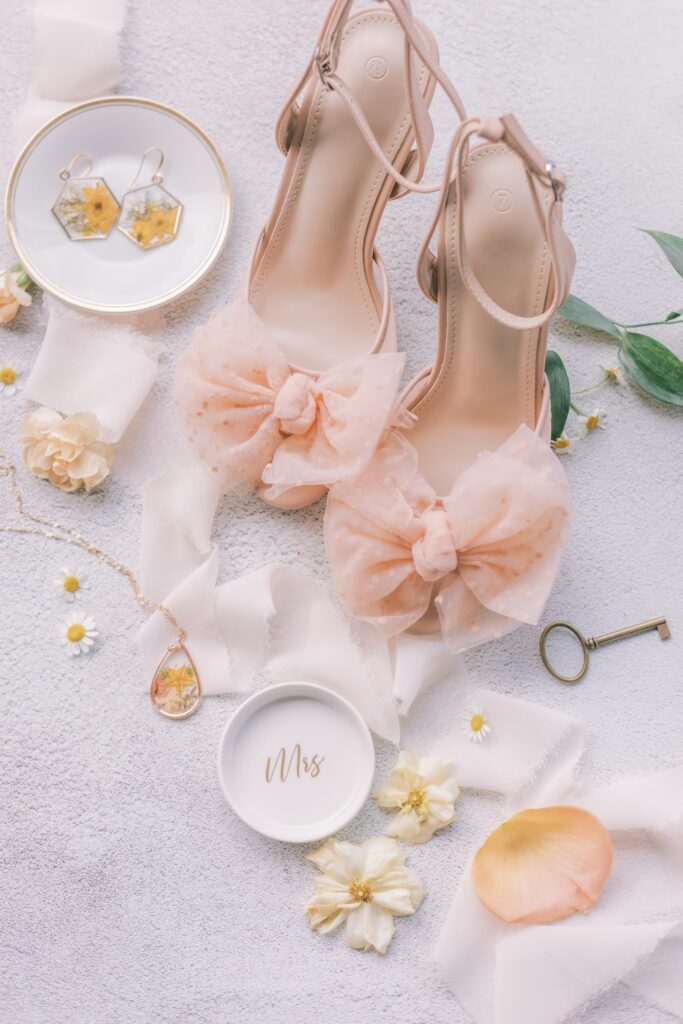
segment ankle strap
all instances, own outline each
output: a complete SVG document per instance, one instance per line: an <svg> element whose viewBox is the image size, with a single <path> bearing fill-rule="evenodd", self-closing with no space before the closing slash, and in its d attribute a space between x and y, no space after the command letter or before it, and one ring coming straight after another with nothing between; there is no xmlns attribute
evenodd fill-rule
<svg viewBox="0 0 683 1024"><path fill-rule="evenodd" d="M575 260L574 250L561 225L561 204L566 187L566 176L529 139L513 115L508 113L500 118L480 117L464 121L455 134L450 150L437 206L425 236L418 259L418 280L424 293L435 301L438 297L437 257L429 247L454 181L457 219L457 254L459 271L465 286L485 311L494 319L507 326L520 331L540 328L549 321L568 296ZM523 162L537 217L549 252L553 286L551 301L542 313L528 317L520 316L503 308L486 292L476 275L468 255L464 229L463 173L470 148L470 140L476 134L491 142L502 143L517 154ZM535 182L553 189L553 201L548 204L542 203Z"/></svg>
<svg viewBox="0 0 683 1024"><path fill-rule="evenodd" d="M433 129L424 98L420 89L415 64L414 53L420 58L437 83L441 85L461 119L466 116L460 97L451 82L427 47L414 22L409 0L383 0L393 12L405 35L405 58L407 97L415 138L415 148L410 152L401 172L397 171L380 146L360 106L336 71L343 32L355 0L333 0L312 58L285 105L276 126L276 137L279 148L285 155L290 147L299 113L298 97L311 77L317 74L325 87L340 96L371 150L388 174L397 183L391 198L396 198L410 191L436 192L441 186L423 186L418 184L424 172L433 140Z"/></svg>

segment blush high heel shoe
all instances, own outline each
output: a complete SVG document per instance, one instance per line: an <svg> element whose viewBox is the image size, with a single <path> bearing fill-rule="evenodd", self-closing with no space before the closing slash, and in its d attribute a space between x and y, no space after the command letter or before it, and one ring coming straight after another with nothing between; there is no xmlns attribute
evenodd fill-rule
<svg viewBox="0 0 683 1024"><path fill-rule="evenodd" d="M465 120L454 137L438 204L418 261L418 278L425 293L438 304L438 342L435 362L414 380L402 397L402 408L414 421L409 431L391 429L363 474L330 489L325 518L326 546L340 597L349 610L391 637L405 630L421 633L443 632L445 639L461 651L538 620L551 589L563 550L567 523L568 485L550 443L549 393L544 368L548 322L568 294L574 267L574 251L562 227L561 202L565 188L564 176L533 145L512 116ZM438 232L438 254L428 249L433 233Z"/></svg>
<svg viewBox="0 0 683 1024"><path fill-rule="evenodd" d="M408 0L392 0L349 17L352 0L334 0L314 53L278 120L276 136L286 160L274 207L255 248L242 298L219 311L196 335L180 361L176 381L176 401L198 458L224 487L247 483L269 504L296 508L318 499L331 484L362 472L394 416L404 356L398 354L387 277L374 240L387 201L413 191L435 191L420 183L433 138L428 108L438 81L462 119L464 113L460 99L439 65L436 43L426 27L413 18Z"/></svg>

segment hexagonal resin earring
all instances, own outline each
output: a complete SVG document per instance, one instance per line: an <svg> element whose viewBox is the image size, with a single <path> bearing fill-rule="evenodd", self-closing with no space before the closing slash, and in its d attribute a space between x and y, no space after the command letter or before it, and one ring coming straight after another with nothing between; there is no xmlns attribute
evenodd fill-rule
<svg viewBox="0 0 683 1024"><path fill-rule="evenodd" d="M141 248L146 250L166 244L174 240L178 231L183 206L162 184L161 170L164 162L164 153L157 147L151 147L144 152L137 174L121 200L121 215L117 228ZM156 152L158 161L156 171L151 175L149 184L136 187L144 168L148 156Z"/></svg>
<svg viewBox="0 0 683 1024"><path fill-rule="evenodd" d="M60 171L60 177L65 183L52 209L53 214L71 241L105 239L119 216L120 206L103 177L92 175L92 159L86 154L77 154L68 166ZM86 167L82 174L72 174L77 162L86 160Z"/></svg>

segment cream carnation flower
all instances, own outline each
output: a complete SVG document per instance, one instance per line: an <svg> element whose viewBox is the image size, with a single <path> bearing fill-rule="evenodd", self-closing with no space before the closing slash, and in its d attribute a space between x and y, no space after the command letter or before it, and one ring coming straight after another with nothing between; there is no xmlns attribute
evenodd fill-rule
<svg viewBox="0 0 683 1024"><path fill-rule="evenodd" d="M451 823L455 817L454 805L460 791L452 772L452 766L449 761L435 757L421 757L411 751L401 751L397 763L388 778L373 795L381 808L398 808L399 812L392 820L386 833L408 843L423 843L430 839L435 831Z"/></svg>
<svg viewBox="0 0 683 1024"><path fill-rule="evenodd" d="M394 934L394 916L410 916L421 904L424 894L421 883L415 872L405 867L405 855L396 841L385 836L370 839L358 846L331 838L319 849L306 856L323 872L314 882L314 895L305 909L310 927L326 934L346 922L346 943L354 949L374 949L380 953L385 953Z"/></svg>
<svg viewBox="0 0 683 1024"><path fill-rule="evenodd" d="M14 319L20 307L30 305L32 300L26 289L31 281L19 265L11 270L0 271L0 324L5 324Z"/></svg>
<svg viewBox="0 0 683 1024"><path fill-rule="evenodd" d="M82 412L64 418L56 411L41 406L25 418L23 424L24 459L28 468L35 477L48 480L62 491L73 492L83 486L88 493L109 475L113 446L100 442L100 423L94 413Z"/></svg>

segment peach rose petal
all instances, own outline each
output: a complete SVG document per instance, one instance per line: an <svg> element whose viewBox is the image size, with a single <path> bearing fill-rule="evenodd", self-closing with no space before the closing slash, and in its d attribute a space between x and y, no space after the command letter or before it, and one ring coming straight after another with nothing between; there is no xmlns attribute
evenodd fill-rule
<svg viewBox="0 0 683 1024"><path fill-rule="evenodd" d="M508 923L549 923L568 916L577 911L587 911L596 903L611 869L612 847L608 832L599 820L587 811L572 806L554 806L540 809L528 809L516 814L492 832L475 855L471 873L474 889L481 902L492 914Z"/></svg>

